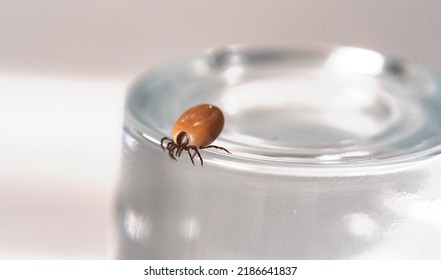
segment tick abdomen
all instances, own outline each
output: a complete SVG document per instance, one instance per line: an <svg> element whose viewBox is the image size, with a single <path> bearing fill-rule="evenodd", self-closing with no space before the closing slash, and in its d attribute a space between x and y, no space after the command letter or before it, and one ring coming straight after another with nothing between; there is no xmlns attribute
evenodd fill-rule
<svg viewBox="0 0 441 280"><path fill-rule="evenodd" d="M222 130L224 125L224 118L220 109L213 105L207 104L201 104L203 105L198 105L191 108L182 114L175 123L172 130L173 141L177 144L177 137L181 132L185 132L189 140L187 146L193 145L199 148L210 144L218 137Z"/></svg>

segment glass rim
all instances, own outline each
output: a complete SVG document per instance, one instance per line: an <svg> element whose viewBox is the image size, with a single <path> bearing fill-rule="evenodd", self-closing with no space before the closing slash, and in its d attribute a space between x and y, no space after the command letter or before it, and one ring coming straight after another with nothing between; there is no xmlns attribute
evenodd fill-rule
<svg viewBox="0 0 441 280"><path fill-rule="evenodd" d="M314 162L302 162L302 158L276 158L255 156L251 157L240 153L227 154L214 150L204 150L204 162L214 165L232 169L263 173L310 176L330 176L343 173L352 175L372 173L378 174L407 168L419 164L423 161L434 158L441 153L441 132L440 137L433 145L415 151L381 158L372 158L359 161L345 162L330 162L325 160ZM129 125L127 129L153 144L160 150L160 139L165 136L163 131L146 123L136 114L133 103L140 93L139 89L146 81L154 76L167 74L169 68L186 61L206 58L208 54L223 52L242 54L249 52L263 52L268 51L286 53L301 53L311 51L326 54L344 49L367 50L348 46L325 44L308 44L296 46L254 46L234 45L218 48L211 48L204 51L170 60L150 69L138 77L129 88L125 106L125 123ZM394 64L403 64L412 69L423 70L425 75L437 83L439 82L438 75L416 64L410 64L398 59L375 52L388 61L393 61ZM437 98L441 99L439 93Z"/></svg>

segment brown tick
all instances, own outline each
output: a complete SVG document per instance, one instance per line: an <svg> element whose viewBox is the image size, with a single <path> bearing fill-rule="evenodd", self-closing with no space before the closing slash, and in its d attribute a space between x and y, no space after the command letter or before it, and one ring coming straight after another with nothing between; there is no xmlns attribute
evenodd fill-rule
<svg viewBox="0 0 441 280"><path fill-rule="evenodd" d="M201 104L193 107L189 109L180 116L172 128L172 133L173 139L165 137L161 139L161 146L164 151L165 149L164 144L165 140L170 142L165 146L171 159L176 160L176 157L180 157L183 151L187 151L190 158L194 166L194 158L196 155L200 158L201 166L203 166L203 160L199 152L199 149L217 148L230 153L226 148L213 145L209 145L216 139L223 129L224 121L223 115L220 109L213 105L207 104ZM190 151L190 150L194 151L193 156Z"/></svg>

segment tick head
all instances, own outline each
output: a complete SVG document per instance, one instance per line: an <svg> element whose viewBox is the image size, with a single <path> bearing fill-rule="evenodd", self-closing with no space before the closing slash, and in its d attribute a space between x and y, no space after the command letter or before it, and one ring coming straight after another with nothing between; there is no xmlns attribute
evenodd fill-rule
<svg viewBox="0 0 441 280"><path fill-rule="evenodd" d="M176 139L177 145L180 146L184 147L188 145L189 140L188 136L186 132L183 131L179 133Z"/></svg>

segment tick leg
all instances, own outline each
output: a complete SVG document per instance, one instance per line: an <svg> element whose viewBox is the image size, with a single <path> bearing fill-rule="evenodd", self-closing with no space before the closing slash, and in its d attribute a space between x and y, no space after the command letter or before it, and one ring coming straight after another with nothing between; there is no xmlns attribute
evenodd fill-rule
<svg viewBox="0 0 441 280"><path fill-rule="evenodd" d="M167 144L167 148L166 146L167 150L171 151L169 150L172 148L173 144L173 143L174 142L170 142Z"/></svg>
<svg viewBox="0 0 441 280"><path fill-rule="evenodd" d="M181 153L185 150L189 150L185 148L187 147L182 147L179 153L179 156L181 156Z"/></svg>
<svg viewBox="0 0 441 280"><path fill-rule="evenodd" d="M161 147L164 151L165 150L164 145L163 147L164 141L168 140L169 141L173 141L171 139L167 137L163 137L161 140Z"/></svg>
<svg viewBox="0 0 441 280"><path fill-rule="evenodd" d="M182 146L178 148L176 152L176 156L179 157L180 157L182 152L184 148L184 146L183 148Z"/></svg>
<svg viewBox="0 0 441 280"><path fill-rule="evenodd" d="M193 148L194 152L193 155L191 155L192 162L193 160L195 157L195 156L199 154L200 159L202 160L199 153L194 149Z"/></svg>
<svg viewBox="0 0 441 280"><path fill-rule="evenodd" d="M187 149L187 151L191 160L192 164L195 165L194 162L193 158L190 152L190 149Z"/></svg>
<svg viewBox="0 0 441 280"><path fill-rule="evenodd" d="M187 147L190 148L194 150L195 151L195 155L197 154L200 159L202 168L203 166L203 160L199 152L197 147L193 145Z"/></svg>
<svg viewBox="0 0 441 280"><path fill-rule="evenodd" d="M171 148L167 149L169 150L169 154L170 158L174 159L175 160L176 160L175 155L174 157L173 153L176 148L176 146L174 145L172 145Z"/></svg>
<svg viewBox="0 0 441 280"><path fill-rule="evenodd" d="M192 160L196 155L196 152L194 152L195 153L191 156Z"/></svg>
<svg viewBox="0 0 441 280"><path fill-rule="evenodd" d="M226 152L231 154L231 152L230 152L226 149L222 147L213 145L207 145L209 146L201 147L200 148L200 149L204 149L213 148L220 149L226 151Z"/></svg>
<svg viewBox="0 0 441 280"><path fill-rule="evenodd" d="M167 149L169 152L169 154L170 158L176 160L176 159L173 154L173 152L176 147L176 145L172 142L170 142L169 144L168 142Z"/></svg>
<svg viewBox="0 0 441 280"><path fill-rule="evenodd" d="M168 152L170 158L173 159L172 152L171 151L173 150L169 149Z"/></svg>
<svg viewBox="0 0 441 280"><path fill-rule="evenodd" d="M170 158L176 161L177 160L175 156L173 155L173 151L172 149L169 153Z"/></svg>

